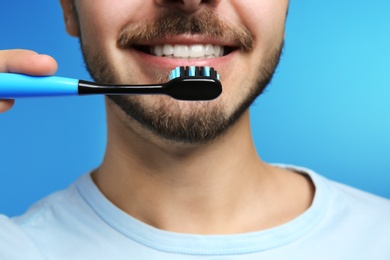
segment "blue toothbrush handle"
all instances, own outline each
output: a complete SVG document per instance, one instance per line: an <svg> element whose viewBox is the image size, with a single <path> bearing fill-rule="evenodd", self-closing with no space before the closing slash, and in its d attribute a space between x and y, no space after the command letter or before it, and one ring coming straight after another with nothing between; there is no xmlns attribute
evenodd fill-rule
<svg viewBox="0 0 390 260"><path fill-rule="evenodd" d="M70 78L51 76L31 76L19 74L7 73L0 73L0 99L11 99L23 97L36 97L55 96L74 95L78 95L78 86L79 80Z"/></svg>

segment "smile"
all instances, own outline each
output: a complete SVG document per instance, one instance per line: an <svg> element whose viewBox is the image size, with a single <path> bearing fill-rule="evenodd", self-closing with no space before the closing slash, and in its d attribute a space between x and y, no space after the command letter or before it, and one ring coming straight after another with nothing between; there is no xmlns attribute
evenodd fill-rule
<svg viewBox="0 0 390 260"><path fill-rule="evenodd" d="M183 59L194 59L215 58L224 56L232 52L234 48L225 46L208 44L194 44L190 45L178 44L165 44L161 45L150 46L142 45L138 45L132 46L136 49L143 52L153 56L170 58Z"/></svg>

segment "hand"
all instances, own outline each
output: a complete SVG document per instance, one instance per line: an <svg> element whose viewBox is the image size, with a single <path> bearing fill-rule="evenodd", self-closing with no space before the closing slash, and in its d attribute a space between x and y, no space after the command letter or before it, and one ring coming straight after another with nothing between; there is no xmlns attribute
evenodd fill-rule
<svg viewBox="0 0 390 260"><path fill-rule="evenodd" d="M51 57L47 55L40 55L35 52L27 50L0 50L0 72L5 72L18 73L39 76L53 75L57 70L58 66L56 61ZM0 100L0 113L4 112L8 110L13 106L15 100Z"/></svg>

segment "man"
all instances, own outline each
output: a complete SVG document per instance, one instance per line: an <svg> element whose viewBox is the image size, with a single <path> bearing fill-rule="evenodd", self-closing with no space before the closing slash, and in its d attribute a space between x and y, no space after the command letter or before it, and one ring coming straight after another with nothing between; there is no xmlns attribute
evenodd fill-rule
<svg viewBox="0 0 390 260"><path fill-rule="evenodd" d="M5 259L196 259L200 258L221 259L389 259L390 205L388 201L327 180L312 171L298 167L267 164L258 157L251 138L248 107L267 85L278 63L283 43L288 0L260 0L242 1L212 0L150 0L84 1L61 0L67 30L70 35L79 37L89 72L96 81L107 83L154 83L166 80L166 73L175 67L183 65L214 66L221 75L223 95L212 101L187 102L175 100L165 96L110 96L106 98L108 133L108 142L104 159L99 168L81 178L67 189L52 195L38 203L22 216L12 219L2 217L0 221L0 256ZM56 70L56 63L52 58L27 51L0 51L0 70L37 75L52 75ZM12 107L13 101L1 101L0 110L4 111ZM206 49L212 49L214 53L206 55ZM191 53L196 53L197 58L189 58Z"/></svg>

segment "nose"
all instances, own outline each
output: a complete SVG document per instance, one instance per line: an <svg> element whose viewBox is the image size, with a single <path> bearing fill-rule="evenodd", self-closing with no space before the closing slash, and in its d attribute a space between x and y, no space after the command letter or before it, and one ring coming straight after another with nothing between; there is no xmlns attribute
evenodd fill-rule
<svg viewBox="0 0 390 260"><path fill-rule="evenodd" d="M205 6L217 7L216 6L222 1L220 0L155 0L156 3L160 6L170 8L175 8L181 11L188 13L194 13L199 10Z"/></svg>

